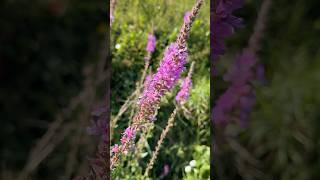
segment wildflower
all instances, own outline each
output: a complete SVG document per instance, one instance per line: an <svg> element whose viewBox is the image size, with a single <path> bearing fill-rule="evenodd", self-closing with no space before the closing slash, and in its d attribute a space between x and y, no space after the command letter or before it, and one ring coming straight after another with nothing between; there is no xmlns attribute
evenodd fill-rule
<svg viewBox="0 0 320 180"><path fill-rule="evenodd" d="M254 104L254 93L250 83L255 77L251 67L254 67L256 60L256 56L252 52L248 50L244 50L241 55L236 57L233 67L229 71L224 77L224 80L231 82L230 86L222 96L217 100L216 105L213 110L213 114L215 122L220 123L226 123L230 121L234 117L242 117L238 119L243 123L251 109ZM234 113L234 110L237 106L240 111Z"/></svg>
<svg viewBox="0 0 320 180"><path fill-rule="evenodd" d="M120 140L121 144L126 144L126 143L128 140L124 135Z"/></svg>
<svg viewBox="0 0 320 180"><path fill-rule="evenodd" d="M188 100L190 91L190 86L191 88L192 83L191 79L188 77L186 78L185 78L181 86L181 88L176 97L176 101L180 103L183 103Z"/></svg>
<svg viewBox="0 0 320 180"><path fill-rule="evenodd" d="M187 23L188 23L189 20L190 22L190 17L191 13L188 11L187 11L184 16L184 22Z"/></svg>
<svg viewBox="0 0 320 180"><path fill-rule="evenodd" d="M154 52L156 45L156 37L154 35L150 34L148 36L148 42L146 47L146 51L150 52L150 53Z"/></svg>
<svg viewBox="0 0 320 180"><path fill-rule="evenodd" d="M119 150L119 145L117 144L115 144L112 149L113 154L114 153L118 153L120 149Z"/></svg>
<svg viewBox="0 0 320 180"><path fill-rule="evenodd" d="M135 130L133 128L129 127L125 130L124 135L125 137L129 139L133 139L135 136Z"/></svg>
<svg viewBox="0 0 320 180"><path fill-rule="evenodd" d="M181 74L185 69L184 65L186 64L187 60L187 48L179 49L178 43L172 43L166 50L163 60L161 61L156 73L152 77L152 78L145 88L142 94L142 97L139 102L140 106L140 112L137 117L136 121L144 119L153 120L149 118L154 117L154 114L157 109L157 105L164 93L172 89L177 80L179 79Z"/></svg>
<svg viewBox="0 0 320 180"><path fill-rule="evenodd" d="M192 82L191 77L193 72L194 66L194 62L192 62L192 63L189 70L187 77L183 80L180 91L178 93L176 97L176 101L180 104L181 104L185 103L188 99L190 94L190 89L192 85Z"/></svg>
<svg viewBox="0 0 320 180"><path fill-rule="evenodd" d="M189 165L192 167L195 167L196 165L196 160L191 160L193 161L190 161Z"/></svg>
<svg viewBox="0 0 320 180"><path fill-rule="evenodd" d="M121 47L121 45L120 44L116 44L115 47L116 49L120 49Z"/></svg>
<svg viewBox="0 0 320 180"><path fill-rule="evenodd" d="M163 141L172 126L173 126L175 117L177 112L177 108L175 108L175 109L170 116L170 118L168 120L167 125L163 131L162 132L159 140L150 160L145 171L144 176L145 177L146 177L151 169L152 169L155 162L160 149ZM193 71L194 66L194 62L192 62L188 73L187 79L190 79ZM187 89L189 89L190 88L185 88ZM184 94L186 93L181 93ZM181 90L183 91L185 90ZM188 91L190 90L186 90Z"/></svg>
<svg viewBox="0 0 320 180"><path fill-rule="evenodd" d="M224 123L228 122L233 119L240 121L240 125L244 126L251 110L255 102L255 94L254 90L252 86L252 82L257 79L259 80L264 72L263 67L257 66L257 56L256 54L259 49L260 45L259 44L264 31L267 12L271 4L271 0L267 0L262 2L263 3L259 12L254 31L250 38L248 47L243 50L241 54L237 56L234 63L232 67L229 71L224 77L224 81L229 81L231 84L224 94L217 100L216 105L213 109L213 118L216 123ZM233 6L229 6L233 4L231 4L220 7L219 11L223 13L227 13L231 10L240 7L240 3Z"/></svg>
<svg viewBox="0 0 320 180"><path fill-rule="evenodd" d="M213 34L211 41L213 44L211 47L211 51L213 54L213 59L215 59L220 55L222 55L225 51L224 38L231 36L234 32L234 29L242 26L242 19L234 16L232 15L233 11L242 7L244 2L242 1L244 0L216 0L216 5L213 9L213 21L210 28Z"/></svg>
<svg viewBox="0 0 320 180"><path fill-rule="evenodd" d="M185 168L185 172L187 173L191 172L192 168L191 166L187 165Z"/></svg>

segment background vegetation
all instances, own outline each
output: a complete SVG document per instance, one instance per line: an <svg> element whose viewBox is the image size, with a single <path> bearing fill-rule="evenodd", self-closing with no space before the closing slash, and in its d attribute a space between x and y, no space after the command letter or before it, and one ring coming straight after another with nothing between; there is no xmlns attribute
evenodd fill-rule
<svg viewBox="0 0 320 180"><path fill-rule="evenodd" d="M100 1L68 0L70 1L54 0L43 1L37 0L32 2L23 0L16 1L4 0L0 2L0 22L1 26L0 35L0 116L1 121L0 132L0 179L7 180L17 180L19 175L26 166L30 165L35 168L23 177L35 180L52 179L70 179L78 174L88 173L88 157L92 156L97 146L96 138L87 136L86 128L90 123L90 113L94 105L91 101L101 101L105 83L99 83L99 87L89 86L93 89L86 88L86 82L93 82L96 76L94 72L100 71L98 67L99 58L103 58L105 49L102 48L102 43L105 43L104 36L107 29L106 20L107 15L106 2ZM40 143L40 138L53 127L54 121L58 127L49 139ZM31 157L32 152L36 152L35 156ZM81 136L81 141L75 140ZM91 92L96 95L90 96ZM38 150L34 151L37 145Z"/></svg>
<svg viewBox="0 0 320 180"><path fill-rule="evenodd" d="M318 7L320 6L319 1L301 1L276 0L273 4L268 17L266 33L263 38L262 49L259 53L260 60L265 66L266 85L255 85L257 101L248 121L248 126L244 129L235 123L231 123L223 131L221 126L216 125L214 135L216 145L214 150L215 174L217 179L277 179L286 180L291 179L300 180L319 179L319 161L319 108L320 73L320 49L319 40L320 23ZM227 41L228 53L221 58L218 66L219 74L213 79L216 99L225 89L228 85L222 80L222 76L227 70L237 53L247 45L248 38L252 32L261 1L247 1L242 9L238 10L236 14L244 19L245 27L236 31L235 35Z"/></svg>

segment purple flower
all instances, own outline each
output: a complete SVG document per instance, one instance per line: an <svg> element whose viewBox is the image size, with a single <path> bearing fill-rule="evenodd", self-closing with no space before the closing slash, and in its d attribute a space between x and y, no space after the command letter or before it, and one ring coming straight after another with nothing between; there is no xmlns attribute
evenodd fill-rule
<svg viewBox="0 0 320 180"><path fill-rule="evenodd" d="M150 34L148 36L148 42L146 47L146 51L150 52L150 53L154 52L156 45L156 37L154 35Z"/></svg>
<svg viewBox="0 0 320 180"><path fill-rule="evenodd" d="M114 153L118 153L120 151L119 146L118 144L115 144L112 149L111 151Z"/></svg>
<svg viewBox="0 0 320 180"><path fill-rule="evenodd" d="M156 109L155 105L165 93L172 89L172 88L179 78L181 74L185 69L184 65L186 64L187 56L188 56L186 48L180 49L176 43L172 43L165 51L163 60L161 61L156 73L152 77L152 78L145 88L142 94L142 97L139 102L140 108L142 110L138 118L150 120L150 117L154 117L154 113Z"/></svg>
<svg viewBox="0 0 320 180"><path fill-rule="evenodd" d="M262 65L257 65L257 59L256 54L260 47L260 41L263 36L268 9L270 8L271 2L267 0L262 3L255 25L254 31L249 40L248 47L238 56L237 56L233 65L229 72L224 76L224 80L232 83L225 93L217 100L216 105L213 110L213 120L218 123L226 123L233 119L239 122L243 126L244 126L251 110L255 102L255 93L252 86L252 81L263 79L264 69ZM229 28L224 27L226 31L221 31L217 34L222 36L215 38L219 40L223 37L230 34L233 27L237 27L239 24L238 20L230 15L232 11L242 6L242 0L238 0L228 1L220 0L216 9L216 14L218 19L214 23L221 22L222 19L228 20Z"/></svg>
<svg viewBox="0 0 320 180"><path fill-rule="evenodd" d="M191 12L187 11L184 16L184 22L187 23L191 20L190 19Z"/></svg>
<svg viewBox="0 0 320 180"><path fill-rule="evenodd" d="M129 139L124 136L120 139L121 144L126 144L127 143Z"/></svg>
<svg viewBox="0 0 320 180"><path fill-rule="evenodd" d="M234 33L234 29L242 26L242 19L236 17L232 15L233 11L242 7L244 2L242 1L244 0L216 0L216 5L213 9L213 21L211 24L211 31L213 34L211 41L213 45L211 47L211 51L213 54L213 59L215 59L220 55L224 54L226 48L224 44L224 40L225 38L230 36Z"/></svg>
<svg viewBox="0 0 320 180"><path fill-rule="evenodd" d="M249 113L255 102L255 98L253 90L251 86L251 82L256 78L254 72L253 72L257 59L255 55L251 50L245 49L240 55L236 57L234 64L228 73L224 76L224 80L231 82L231 84L224 94L222 94L216 102L216 104L213 110L213 118L216 123L221 123L225 124L233 119L238 120L243 124L247 118Z"/></svg>
<svg viewBox="0 0 320 180"><path fill-rule="evenodd" d="M135 138L136 130L132 127L129 126L124 132L121 139L120 138L121 144L125 144L131 140L133 140Z"/></svg>
<svg viewBox="0 0 320 180"><path fill-rule="evenodd" d="M233 84L237 84L241 85L249 81L254 78L255 74L252 70L250 69L254 67L257 61L257 59L254 53L251 51L247 49L245 49L242 53L236 57L234 64L228 73L224 76L224 80L232 82Z"/></svg>
<svg viewBox="0 0 320 180"><path fill-rule="evenodd" d="M176 97L176 101L179 103L183 103L187 101L189 97L190 89L190 88L192 84L191 78L190 77L186 77L188 78L185 78L181 86L181 88Z"/></svg>
<svg viewBox="0 0 320 180"><path fill-rule="evenodd" d="M161 61L156 73L151 77L145 85L148 87L145 87L138 103L139 107L138 112L134 117L133 121L133 125L129 126L125 131L120 139L121 143L121 153L127 154L131 146L135 142L131 141L135 138L136 131L141 127L136 124L142 124L146 121L155 121L155 113L159 106L160 100L163 95L167 92L172 89L175 84L180 77L181 73L184 71L187 60L187 50L184 46L180 46L176 43L172 43L165 51L163 60ZM111 169L114 167L116 162L118 161L120 152L114 154L111 160Z"/></svg>
<svg viewBox="0 0 320 180"><path fill-rule="evenodd" d="M124 135L125 136L130 139L133 139L135 136L135 130L133 128L129 127L125 130Z"/></svg>

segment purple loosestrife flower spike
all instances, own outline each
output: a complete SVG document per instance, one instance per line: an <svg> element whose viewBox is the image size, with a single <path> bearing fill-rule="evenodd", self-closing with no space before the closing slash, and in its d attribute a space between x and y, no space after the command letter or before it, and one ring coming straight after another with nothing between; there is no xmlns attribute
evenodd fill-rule
<svg viewBox="0 0 320 180"><path fill-rule="evenodd" d="M192 83L191 79L187 77L187 78L184 79L182 84L181 88L176 97L176 101L181 104L188 100L189 96L190 86L191 88Z"/></svg>
<svg viewBox="0 0 320 180"><path fill-rule="evenodd" d="M184 71L188 53L187 52L186 42L191 26L197 15L200 8L203 3L203 0L197 0L195 5L193 8L189 17L189 21L183 24L176 42L170 44L166 50L163 58L156 72L152 77L146 88L145 86L143 92L138 104L138 110L133 119L133 123L129 126L130 130L134 132L134 136L128 139L126 131L123 135L121 140L120 151L112 155L111 160L110 169L114 169L122 154L126 154L134 142L133 140L136 133L145 127L145 124L150 121L154 120L155 114L159 106L162 96L166 93L170 91L180 77L181 73Z"/></svg>
<svg viewBox="0 0 320 180"><path fill-rule="evenodd" d="M135 136L135 130L133 128L129 127L125 130L124 135L124 136L128 138L129 139L133 139Z"/></svg>
<svg viewBox="0 0 320 180"><path fill-rule="evenodd" d="M146 51L150 52L150 53L154 52L156 45L156 38L153 34L149 34L148 37L148 42L146 47Z"/></svg>
<svg viewBox="0 0 320 180"><path fill-rule="evenodd" d="M261 65L257 67L258 58L256 54L260 47L260 42L263 35L267 13L271 4L271 0L264 0L261 6L253 33L250 38L248 47L243 50L241 54L237 56L233 65L229 72L224 76L224 80L231 82L230 86L222 96L217 100L216 105L213 110L213 118L216 123L221 123L225 124L229 122L233 119L239 121L240 125L245 126L246 121L253 106L255 102L255 93L251 83L255 80L260 79L261 74L263 74L264 69L256 69L258 68L262 68Z"/></svg>
<svg viewBox="0 0 320 180"><path fill-rule="evenodd" d="M176 97L176 101L180 104L181 104L185 103L188 99L190 94L190 89L192 85L192 81L191 78L194 66L194 62L192 62L190 69L186 78L184 79L182 83L181 88Z"/></svg>
<svg viewBox="0 0 320 180"><path fill-rule="evenodd" d="M119 145L117 144L115 144L112 149L112 153L118 153L119 151Z"/></svg>
<svg viewBox="0 0 320 180"><path fill-rule="evenodd" d="M189 11L187 11L184 16L184 22L187 23L189 22L187 21L191 20L189 18L191 14Z"/></svg>

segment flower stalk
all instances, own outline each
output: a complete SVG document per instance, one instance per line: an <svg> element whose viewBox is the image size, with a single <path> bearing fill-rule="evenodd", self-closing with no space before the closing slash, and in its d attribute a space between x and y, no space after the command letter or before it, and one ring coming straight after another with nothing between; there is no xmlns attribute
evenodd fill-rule
<svg viewBox="0 0 320 180"><path fill-rule="evenodd" d="M150 170L152 169L155 162L160 149L164 140L168 133L170 129L174 124L175 117L177 112L177 108L176 106L170 117L165 128L162 132L160 136L160 138L157 143L157 145L148 164L144 174L143 179L145 179L148 175ZM193 72L194 66L194 60L191 65L187 76L183 82L182 86L177 96L178 98L179 96L178 100L176 97L177 104L180 105L184 103L188 100L189 96L189 92L191 87L191 77Z"/></svg>

